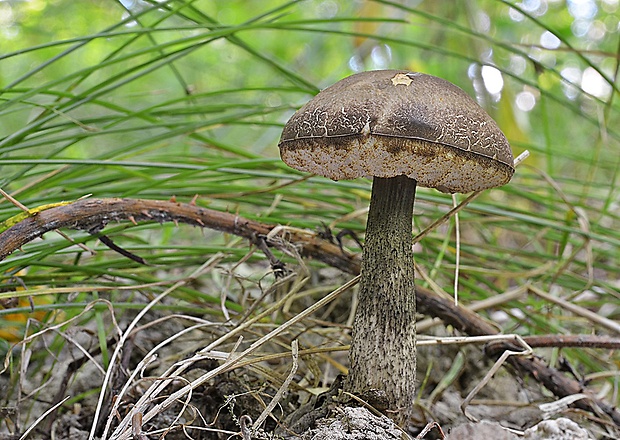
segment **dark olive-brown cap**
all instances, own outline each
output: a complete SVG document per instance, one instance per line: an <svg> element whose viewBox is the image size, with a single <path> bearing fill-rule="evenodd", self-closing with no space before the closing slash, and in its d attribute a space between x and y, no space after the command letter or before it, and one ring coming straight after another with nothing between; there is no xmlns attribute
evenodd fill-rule
<svg viewBox="0 0 620 440"><path fill-rule="evenodd" d="M347 77L322 91L293 115L284 128L279 145L282 160L293 168L337 180L372 176L381 177L410 176L421 186L436 188L445 192L467 192L500 186L508 182L514 173L514 160L508 141L492 118L465 92L450 82L430 75L394 70L379 70L360 73Z"/></svg>

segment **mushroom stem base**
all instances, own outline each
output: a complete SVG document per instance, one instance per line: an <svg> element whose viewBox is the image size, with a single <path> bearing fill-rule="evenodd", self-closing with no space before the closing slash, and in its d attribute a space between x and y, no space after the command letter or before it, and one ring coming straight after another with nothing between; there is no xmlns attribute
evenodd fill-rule
<svg viewBox="0 0 620 440"><path fill-rule="evenodd" d="M359 301L354 324L350 355L350 369L345 389L366 399L375 399L374 405L384 406L383 410L399 424L404 424L412 411L415 397L416 355L414 268L412 245L412 220L416 186L416 181L405 176L391 178L374 178L366 234L359 291Z"/></svg>

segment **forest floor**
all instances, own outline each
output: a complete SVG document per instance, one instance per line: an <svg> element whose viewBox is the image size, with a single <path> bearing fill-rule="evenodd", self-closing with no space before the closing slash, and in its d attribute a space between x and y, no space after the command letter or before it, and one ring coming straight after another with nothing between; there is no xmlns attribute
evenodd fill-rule
<svg viewBox="0 0 620 440"><path fill-rule="evenodd" d="M339 381L347 364L347 351L341 347L349 341L348 321L353 297L349 291L341 296L319 315L297 324L288 331L272 338L256 352L247 352L249 348L277 326L272 322L281 322L310 305L313 299L307 296L288 303L265 318L249 324L241 318L235 326L220 318L207 320L200 314L171 315L165 307L151 310L142 317L143 324L124 339L112 375L104 379L109 383L105 399L99 400L104 371L94 320L63 331L68 342L60 352L41 357L52 343L54 332L43 334L26 347L17 346L13 354L23 364L22 374L0 374L0 393L8 397L1 415L0 440L21 438L71 440L87 439L96 413L99 421L95 437L99 439L107 423L106 438L152 439L249 439L270 438L345 439L419 438L424 439L520 439L612 439L618 431L584 411L561 404L552 409L544 406L558 400L531 377L523 376L513 368L500 368L490 381L478 392L464 414L460 407L466 397L494 365L485 355L482 346L430 345L418 347L418 402L408 427L402 431L358 402L359 410L346 409L340 403L343 394L330 386ZM572 420L586 431L524 436L525 431L547 418ZM314 281L318 286L327 279L332 283L345 277L332 269L325 269ZM425 336L451 336L455 333L436 322L425 331ZM207 349L212 342L234 333L239 327L243 330L215 349ZM125 329L137 313L125 313L120 322L109 324ZM109 335L107 351L111 353L120 345L118 336ZM544 359L551 351L537 350L536 355ZM281 288L270 291L276 301L279 291L286 290ZM293 349L292 340L300 340L298 350ZM471 420L481 420L486 424L476 424ZM29 436L21 437L30 428Z"/></svg>
<svg viewBox="0 0 620 440"><path fill-rule="evenodd" d="M516 338L500 334L491 312L477 313L418 285L416 289L418 309L417 398L406 426L401 429L359 397L345 394L339 386L347 372L347 354L356 301L355 276L359 271L359 255L349 254L322 236L288 231L287 240L273 240L268 244L289 257L286 266L271 254L264 238L240 261L226 262L222 252L212 255L199 267L186 274L162 267L156 271L159 282L137 287L114 278L112 288L96 290L91 279L84 289L95 289L98 298L79 306L79 313L49 314L45 323L32 323L32 331L8 351L0 378L0 440L35 439L73 440L92 439L223 439L300 438L308 440L357 439L512 439L539 440L620 439L620 413L604 399L615 394L613 389L590 389L556 348L515 349ZM157 216L140 207L136 215L176 220L173 209L182 210L184 222L202 225L210 220L206 208L158 201ZM267 226L228 214L217 213L219 231L228 220L235 234L255 241L258 229L267 237ZM308 270L305 256L329 264ZM489 344L488 336L504 338L505 347ZM456 344L446 343L449 337L475 336ZM258 248L267 258L247 261ZM52 208L37 215L38 222L53 214ZM88 200L82 202L99 208L106 203ZM60 296L69 307L75 295ZM508 350L517 353L498 364ZM467 400L466 415L461 409ZM99 282L111 281L104 275Z"/></svg>

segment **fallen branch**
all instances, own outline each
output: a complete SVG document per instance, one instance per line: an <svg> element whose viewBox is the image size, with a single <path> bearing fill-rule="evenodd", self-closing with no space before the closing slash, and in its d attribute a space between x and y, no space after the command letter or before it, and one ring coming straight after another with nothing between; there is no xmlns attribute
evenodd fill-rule
<svg viewBox="0 0 620 440"><path fill-rule="evenodd" d="M22 246L50 231L61 228L67 228L98 232L109 223L129 220L135 223L141 221L174 222L209 228L243 237L257 245L259 238L271 246L286 251L287 241L300 247L302 256L316 259L350 274L359 275L360 259L344 252L336 245L314 233L308 231L278 227L286 234L286 241L277 238L277 234L269 234L277 227L234 215L179 202L136 199L115 199L85 199L39 211L13 225L0 234L0 261ZM511 357L509 362L517 371L528 374L560 398L579 393L587 394L590 399L574 402L576 406L598 415L601 410L620 427L620 413L612 406L602 401L577 381L548 366L540 359L534 356L529 358ZM456 306L451 299L441 298L429 289L417 287L417 306L421 313L439 318L459 331L470 336L495 335L499 333L497 329L474 312L461 306ZM493 350L487 350L487 356L496 357L500 347L495 345ZM514 347L504 346L502 350Z"/></svg>
<svg viewBox="0 0 620 440"><path fill-rule="evenodd" d="M620 349L620 338L616 337L602 336L586 334L584 335L547 335L529 336L522 338L532 347L555 347L559 348L564 347L600 348L610 350L616 350Z"/></svg>

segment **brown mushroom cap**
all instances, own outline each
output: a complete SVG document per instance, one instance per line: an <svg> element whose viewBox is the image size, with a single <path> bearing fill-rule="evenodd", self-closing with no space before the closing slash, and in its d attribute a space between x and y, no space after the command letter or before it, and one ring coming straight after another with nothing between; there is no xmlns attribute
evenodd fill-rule
<svg viewBox="0 0 620 440"><path fill-rule="evenodd" d="M419 186L436 188L444 192L467 192L500 186L508 182L514 173L514 159L507 140L495 122L468 94L448 81L425 74L394 70L379 70L359 73L346 78L325 89L294 114L285 126L279 144L282 160L293 168L337 180L369 176L390 177L405 175L416 180Z"/></svg>

